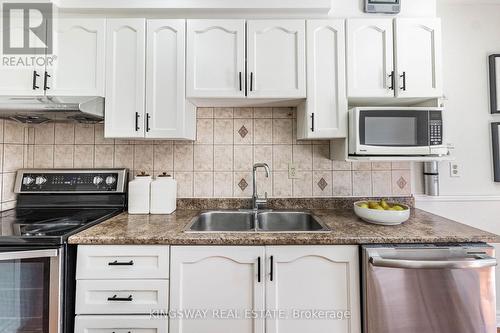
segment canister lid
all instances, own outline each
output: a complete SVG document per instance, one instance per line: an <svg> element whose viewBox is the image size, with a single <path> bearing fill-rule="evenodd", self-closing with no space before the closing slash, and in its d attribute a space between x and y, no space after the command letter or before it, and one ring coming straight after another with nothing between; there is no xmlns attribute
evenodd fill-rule
<svg viewBox="0 0 500 333"><path fill-rule="evenodd" d="M163 174L158 175L158 177L173 177L171 175L166 173L166 172L161 173Z"/></svg>
<svg viewBox="0 0 500 333"><path fill-rule="evenodd" d="M137 174L136 177L148 177L151 176L144 171L141 171L140 174Z"/></svg>

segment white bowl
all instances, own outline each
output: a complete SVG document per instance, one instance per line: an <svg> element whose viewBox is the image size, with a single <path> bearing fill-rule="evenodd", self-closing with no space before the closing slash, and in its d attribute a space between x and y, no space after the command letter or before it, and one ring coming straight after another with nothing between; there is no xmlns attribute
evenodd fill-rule
<svg viewBox="0 0 500 333"><path fill-rule="evenodd" d="M354 210L355 214L363 220L369 223L384 225L397 225L402 223L408 220L410 216L410 210L409 206L403 204L395 203L406 209L401 211L385 210L380 210L365 208L358 206L358 204L366 202L367 201L359 201L354 203Z"/></svg>

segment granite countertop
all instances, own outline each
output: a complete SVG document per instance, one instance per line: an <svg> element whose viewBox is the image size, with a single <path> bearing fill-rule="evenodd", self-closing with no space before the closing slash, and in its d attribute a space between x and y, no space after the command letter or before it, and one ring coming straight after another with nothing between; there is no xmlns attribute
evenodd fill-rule
<svg viewBox="0 0 500 333"><path fill-rule="evenodd" d="M196 202L197 209L185 209L193 208L193 204L185 204L178 205L178 209L173 215L134 215L123 213L70 237L69 243L76 244L114 245L127 244L143 245L152 244L179 245L323 245L346 244L395 243L432 243L455 242L500 242L500 236L483 231L433 214L417 209L413 209L409 220L402 225L394 226L380 226L367 223L359 219L349 207L350 203L341 205L330 205L334 209L310 209L322 222L330 228L329 232L313 233L257 233L253 232L239 233L188 233L183 230L200 211L207 208ZM285 203L276 201L273 207L280 207ZM322 203L311 206L329 206ZM226 204L223 208L234 208L234 204L230 207ZM292 204L290 208L298 208Z"/></svg>

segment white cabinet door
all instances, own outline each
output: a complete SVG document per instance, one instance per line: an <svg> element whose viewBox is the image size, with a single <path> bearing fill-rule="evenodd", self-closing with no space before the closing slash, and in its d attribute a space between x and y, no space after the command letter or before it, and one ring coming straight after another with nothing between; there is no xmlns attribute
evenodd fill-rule
<svg viewBox="0 0 500 333"><path fill-rule="evenodd" d="M5 54L4 50L4 46L9 46L15 48L28 47L24 43L24 34L22 14L17 15L12 11L9 31L6 32L10 39L9 41L3 39L5 33L3 29L3 23L0 27L0 48L3 58L0 64L0 95L25 95L40 96L44 95L44 84L43 86L45 66L43 59L45 55L45 51L37 51L32 54ZM43 42L36 37L32 32L29 37L29 47L43 47Z"/></svg>
<svg viewBox="0 0 500 333"><path fill-rule="evenodd" d="M146 97L146 130L145 134L147 138L160 138L177 139L184 138L194 140L196 110L185 101L185 20L148 20L147 25Z"/></svg>
<svg viewBox="0 0 500 333"><path fill-rule="evenodd" d="M191 98L196 97L245 97L244 81L245 69L245 20L187 20L187 97Z"/></svg>
<svg viewBox="0 0 500 333"><path fill-rule="evenodd" d="M358 252L358 246L272 246L266 248L267 265L266 288L266 310L281 309L288 313L288 319L267 320L266 326L268 333L300 333L304 332L325 333L361 333L359 281ZM351 319L315 319L310 316L312 310L325 310L337 315L337 311L349 311ZM305 312L296 312L302 310Z"/></svg>
<svg viewBox="0 0 500 333"><path fill-rule="evenodd" d="M347 63L348 97L394 97L394 89L392 76L394 71L393 60L393 26L392 19L388 18L382 18L378 19L351 19L347 21Z"/></svg>
<svg viewBox="0 0 500 333"><path fill-rule="evenodd" d="M305 67L305 20L252 20L247 22L247 93L249 98L306 98Z"/></svg>
<svg viewBox="0 0 500 333"><path fill-rule="evenodd" d="M106 88L105 111L105 137L124 137L144 137L145 79L145 38L146 32L145 19L134 19L129 18L125 19L107 19L106 44Z"/></svg>
<svg viewBox="0 0 500 333"><path fill-rule="evenodd" d="M46 95L78 96L104 96L104 78L105 72L104 68L105 56L105 19L60 18L54 21L54 54L57 57L52 66L47 66L47 70L52 77L48 80L49 89Z"/></svg>
<svg viewBox="0 0 500 333"><path fill-rule="evenodd" d="M262 265L264 258L264 247L198 246L172 246L171 251L171 296L170 309L175 311L193 309L210 309L204 319L184 319L170 318L170 331L177 333L208 333L221 332L264 333L264 321L258 320L241 318L235 319L228 318L228 310L236 310L243 317L245 310L264 310L264 284L262 266L260 281L258 276L259 270L259 258Z"/></svg>
<svg viewBox="0 0 500 333"><path fill-rule="evenodd" d="M309 139L344 138L347 134L347 106L345 72L345 33L343 20L308 20L307 25L307 36L306 40L307 58L307 87L308 93L307 100L298 107L298 133L299 139Z"/></svg>
<svg viewBox="0 0 500 333"><path fill-rule="evenodd" d="M397 91L397 97L441 97L443 94L442 81L441 38L441 20L436 18L426 19L419 18L417 19L395 19L395 38L396 66L399 77L399 83Z"/></svg>

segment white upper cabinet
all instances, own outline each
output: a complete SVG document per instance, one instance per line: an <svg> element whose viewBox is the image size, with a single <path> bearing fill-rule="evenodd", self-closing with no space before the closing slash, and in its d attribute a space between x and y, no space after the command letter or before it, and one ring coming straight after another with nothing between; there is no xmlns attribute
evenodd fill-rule
<svg viewBox="0 0 500 333"><path fill-rule="evenodd" d="M131 138L144 136L145 80L145 51L146 23L145 19L134 19L129 18L125 19L107 19L106 68L105 131L105 137L127 137Z"/></svg>
<svg viewBox="0 0 500 333"><path fill-rule="evenodd" d="M264 247L240 246L236 247L220 246L173 246L171 250L170 308L178 311L194 309L210 309L206 318L184 320L179 318L170 318L170 333L203 333L226 332L251 333L264 333L264 320L240 318L234 319L226 317L217 318L217 314L211 310L225 310L224 316L228 316L227 310L264 310L264 277L262 267L265 253ZM243 316L243 312L238 313Z"/></svg>
<svg viewBox="0 0 500 333"><path fill-rule="evenodd" d="M358 246L272 246L266 248L266 255L269 275L266 284L266 309L299 310L328 310L349 311L350 319L333 319L312 320L305 314L293 319L268 319L266 333L301 333L305 332L324 333L361 333Z"/></svg>
<svg viewBox="0 0 500 333"><path fill-rule="evenodd" d="M105 70L104 71L105 53L105 19L60 18L54 21L54 54L57 57L52 66L47 66L47 71L51 77L48 81L48 88L47 95L78 96L104 96Z"/></svg>
<svg viewBox="0 0 500 333"><path fill-rule="evenodd" d="M443 96L442 80L441 45L441 24L440 19L405 18L405 19L395 19L395 38L396 66L399 79L399 84L396 90L397 97L439 97Z"/></svg>
<svg viewBox="0 0 500 333"><path fill-rule="evenodd" d="M344 20L308 20L307 25L306 51L307 55L307 100L298 106L297 114L298 130L297 134L299 139L310 139L343 138L347 136L347 104L345 74L345 41Z"/></svg>
<svg viewBox="0 0 500 333"><path fill-rule="evenodd" d="M145 134L146 138L174 138L195 139L195 126L196 110L194 106L185 100L185 20L147 20L146 99L146 119Z"/></svg>
<svg viewBox="0 0 500 333"><path fill-rule="evenodd" d="M3 23L0 27L0 50L2 50L3 56L9 62L2 61L0 64L0 95L21 95L42 96L45 94L44 87L44 74L45 68L44 64L31 63L30 61L24 61L18 64L18 59L29 59L33 57L44 57L45 51L37 51L33 54L5 54L3 50L5 46L15 48L21 48L25 46L23 42L24 38L23 20L22 15L16 15L15 12L11 14L10 30L6 32L3 31ZM44 47L43 42L36 37L34 33L29 35L29 47ZM9 41L3 39L4 35L10 37Z"/></svg>
<svg viewBox="0 0 500 333"><path fill-rule="evenodd" d="M393 62L393 20L389 18L379 18L375 19L351 19L347 21L347 65L348 97L394 97L393 76L394 67Z"/></svg>
<svg viewBox="0 0 500 333"><path fill-rule="evenodd" d="M252 20L247 22L247 81L248 97L263 98L306 98L305 70L305 20Z"/></svg>
<svg viewBox="0 0 500 333"><path fill-rule="evenodd" d="M245 72L245 20L187 20L187 27L187 97L210 97L221 98L245 96L244 78Z"/></svg>

